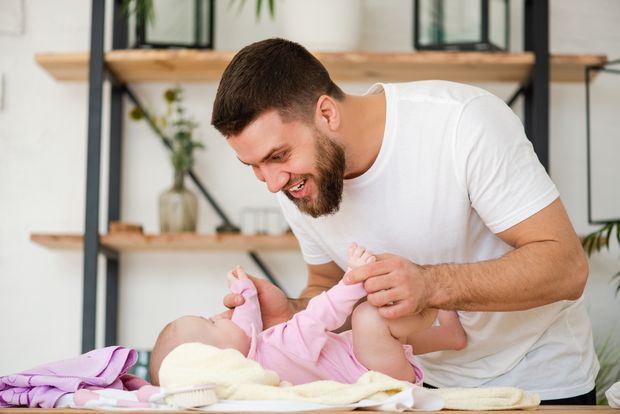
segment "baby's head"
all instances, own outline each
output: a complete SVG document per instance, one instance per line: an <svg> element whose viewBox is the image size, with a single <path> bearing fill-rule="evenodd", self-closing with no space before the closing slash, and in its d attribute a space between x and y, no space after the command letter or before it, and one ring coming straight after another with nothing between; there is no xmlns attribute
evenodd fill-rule
<svg viewBox="0 0 620 414"><path fill-rule="evenodd" d="M151 382L155 385L159 385L159 369L164 358L175 348L183 343L196 342L214 346L222 349L229 348L237 349L244 355L249 354L250 340L241 328L232 321L221 315L217 315L210 318L198 316L184 316L173 321L166 325L160 333L152 350L149 367Z"/></svg>

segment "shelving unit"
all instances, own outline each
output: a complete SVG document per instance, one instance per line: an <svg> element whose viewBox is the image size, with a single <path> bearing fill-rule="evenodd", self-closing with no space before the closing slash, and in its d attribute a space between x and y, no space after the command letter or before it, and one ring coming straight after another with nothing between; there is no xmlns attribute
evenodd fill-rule
<svg viewBox="0 0 620 414"><path fill-rule="evenodd" d="M106 254L105 345L117 344L116 334L119 258L118 252L147 251L158 249L223 249L246 250L261 269L266 269L252 250L267 249L291 250L299 249L293 235L277 236L199 235L99 234L99 206L103 85L107 78L111 80L110 97L110 127L107 223L120 220L120 176L124 95L135 98L125 84L131 82L172 81L218 81L235 52L188 50L127 50L127 25L121 11L122 0L114 0L112 50L104 51L105 0L92 0L92 11L90 52L66 53L39 53L35 60L58 81L89 81L89 106L85 234L32 234L32 241L51 248L84 249L82 348L85 352L95 347L98 254ZM585 66L604 64L608 59L602 55L550 55L548 48L549 0L524 0L524 43L526 51L519 53L443 52L383 53L316 53L336 81L408 81L426 79L442 79L465 82L512 82L518 85L510 104L519 96L524 97L524 127L543 165L548 168L549 82L584 82ZM225 221L229 222L204 189L203 194Z"/></svg>
<svg viewBox="0 0 620 414"><path fill-rule="evenodd" d="M324 64L335 79L343 81L371 82L380 79L387 82L393 82L432 79L441 79L464 82L513 82L526 83L536 62L532 52L510 53L456 52L360 53L316 53L317 58ZM217 81L235 53L205 50L113 50L105 54L105 65L121 82L184 81ZM36 61L58 81L88 81L88 53L40 53L35 56ZM567 82L580 82L585 80L585 66L605 64L608 59L603 55L550 55L550 81Z"/></svg>

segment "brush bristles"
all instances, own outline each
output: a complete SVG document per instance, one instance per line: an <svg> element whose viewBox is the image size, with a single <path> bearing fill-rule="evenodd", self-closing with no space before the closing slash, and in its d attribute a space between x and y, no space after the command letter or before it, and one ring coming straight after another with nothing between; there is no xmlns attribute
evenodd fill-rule
<svg viewBox="0 0 620 414"><path fill-rule="evenodd" d="M192 408L204 406L212 404L218 401L218 399L213 389L196 389L198 390L193 390L175 393L166 397L165 401L167 404L183 408Z"/></svg>

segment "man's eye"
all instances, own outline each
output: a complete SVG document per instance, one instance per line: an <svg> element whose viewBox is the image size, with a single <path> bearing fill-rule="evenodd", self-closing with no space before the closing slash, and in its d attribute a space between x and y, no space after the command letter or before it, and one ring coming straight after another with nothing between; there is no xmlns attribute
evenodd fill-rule
<svg viewBox="0 0 620 414"><path fill-rule="evenodd" d="M280 161L284 159L286 155L286 152L280 152L282 153L278 153L272 156L271 159L274 161Z"/></svg>

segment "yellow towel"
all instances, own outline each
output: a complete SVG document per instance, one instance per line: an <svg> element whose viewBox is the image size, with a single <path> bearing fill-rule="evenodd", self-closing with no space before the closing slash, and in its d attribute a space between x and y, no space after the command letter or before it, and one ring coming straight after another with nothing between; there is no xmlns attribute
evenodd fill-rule
<svg viewBox="0 0 620 414"><path fill-rule="evenodd" d="M291 400L334 405L341 405L354 403L364 399L383 401L388 397L412 386L410 383L397 380L377 372L369 372L360 377L355 384L345 384L329 380L319 381L293 386L280 380L275 372L263 369L257 362L246 358L238 351L231 349L222 349L199 343L189 343L180 345L164 358L161 365L159 375L161 387L172 388L211 383L216 385L215 391L219 400Z"/></svg>
<svg viewBox="0 0 620 414"><path fill-rule="evenodd" d="M529 392L513 387L490 387L486 388L442 388L430 391L439 395L444 398L444 409L463 410L481 410L528 409L532 409L536 407L540 404L540 398L538 394Z"/></svg>
<svg viewBox="0 0 620 414"><path fill-rule="evenodd" d="M361 376L355 384L345 384L330 380L318 381L294 386L282 381L275 372L263 369L257 362L246 358L238 351L231 349L222 349L198 343L188 343L179 346L163 359L159 374L161 386L167 388L176 388L209 383L217 385L215 391L219 400L290 400L333 405L351 404L367 399L381 402L393 395L415 386L410 383L394 379L378 372L371 371ZM539 405L540 400L537 394L531 393L512 387L495 387L491 388L445 388L427 391L440 395L445 401L444 408L458 410L496 410L533 408Z"/></svg>

